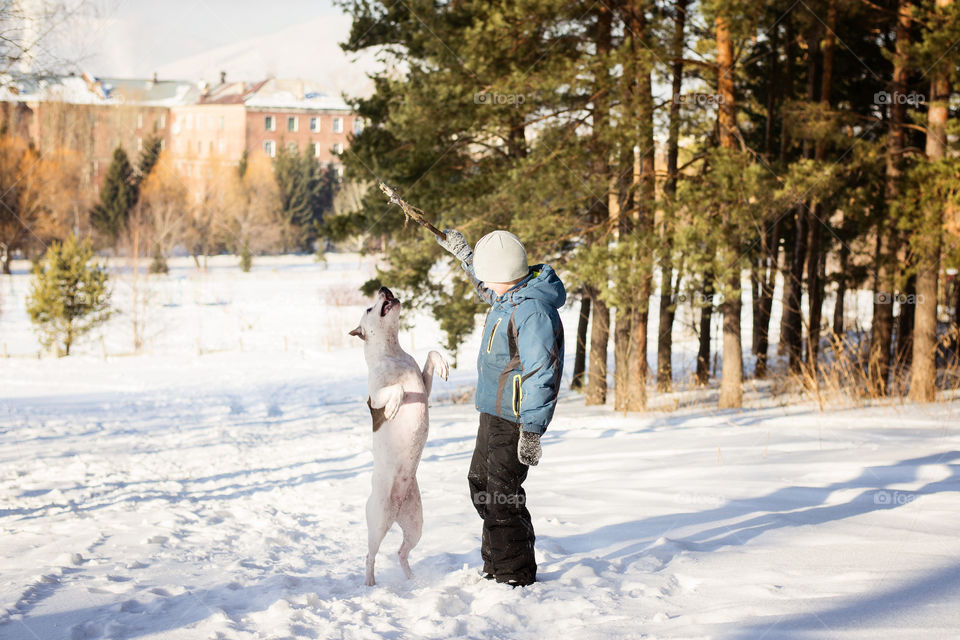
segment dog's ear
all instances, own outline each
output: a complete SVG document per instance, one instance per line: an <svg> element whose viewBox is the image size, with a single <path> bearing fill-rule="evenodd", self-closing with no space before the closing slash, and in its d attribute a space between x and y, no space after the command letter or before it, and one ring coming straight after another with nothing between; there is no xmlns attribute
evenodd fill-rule
<svg viewBox="0 0 960 640"><path fill-rule="evenodd" d="M348 336L349 335L355 336L365 341L366 337L364 331L359 325L358 327L349 332Z"/></svg>

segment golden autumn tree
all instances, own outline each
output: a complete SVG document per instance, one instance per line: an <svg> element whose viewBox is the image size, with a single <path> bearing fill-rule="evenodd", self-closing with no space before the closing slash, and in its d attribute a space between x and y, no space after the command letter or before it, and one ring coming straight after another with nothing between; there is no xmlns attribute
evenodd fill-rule
<svg viewBox="0 0 960 640"><path fill-rule="evenodd" d="M4 256L2 267L4 273L9 273L9 259L18 250L29 256L41 251L53 240L65 238L71 230L80 230L86 227L86 211L80 177L80 162L76 155L67 151L57 151L42 155L22 138L3 134L0 138L0 256Z"/></svg>
<svg viewBox="0 0 960 640"><path fill-rule="evenodd" d="M168 153L161 152L159 159L146 178L141 188L139 203L144 245L152 254L153 260L151 272L166 272L166 256L184 238L189 216L188 210L190 206L187 188Z"/></svg>
<svg viewBox="0 0 960 640"><path fill-rule="evenodd" d="M232 185L232 195L219 225L221 235L227 248L241 256L241 267L248 271L253 254L278 248L283 237L283 224L280 219L281 207L280 193L269 157L257 154L248 163L242 164Z"/></svg>

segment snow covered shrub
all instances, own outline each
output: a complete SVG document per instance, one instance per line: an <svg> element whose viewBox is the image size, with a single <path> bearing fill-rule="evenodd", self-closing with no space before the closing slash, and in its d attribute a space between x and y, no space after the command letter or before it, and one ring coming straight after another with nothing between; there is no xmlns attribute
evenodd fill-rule
<svg viewBox="0 0 960 640"><path fill-rule="evenodd" d="M76 340L107 320L111 313L109 301L110 293L107 286L108 276L103 265L95 260L95 255L89 240L80 241L72 234L64 243L53 242L34 270L34 278L27 300L27 310L31 320L37 327L41 342L47 348L56 345L58 356L67 356Z"/></svg>

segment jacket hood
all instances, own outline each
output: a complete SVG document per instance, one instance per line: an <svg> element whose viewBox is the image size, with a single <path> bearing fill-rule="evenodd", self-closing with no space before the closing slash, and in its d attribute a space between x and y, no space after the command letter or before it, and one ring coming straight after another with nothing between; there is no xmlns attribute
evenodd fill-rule
<svg viewBox="0 0 960 640"><path fill-rule="evenodd" d="M514 304L518 304L526 299L534 299L558 309L564 305L566 298L565 286L551 266L543 264L531 266L531 276L516 288L507 292L503 297Z"/></svg>

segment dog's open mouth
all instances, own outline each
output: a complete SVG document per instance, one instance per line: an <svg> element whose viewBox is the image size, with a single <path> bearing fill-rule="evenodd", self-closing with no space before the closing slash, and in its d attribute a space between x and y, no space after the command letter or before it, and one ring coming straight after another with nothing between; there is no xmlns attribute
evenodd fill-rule
<svg viewBox="0 0 960 640"><path fill-rule="evenodd" d="M383 317L396 306L400 306L400 300L395 297L390 290L382 286L379 292L385 297L380 312L380 316Z"/></svg>

